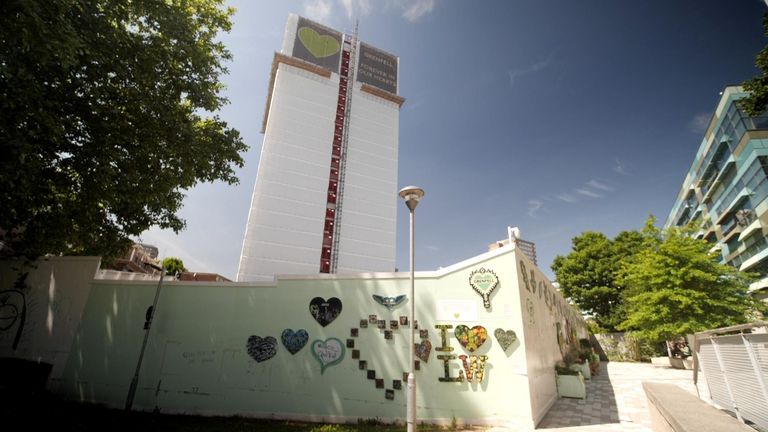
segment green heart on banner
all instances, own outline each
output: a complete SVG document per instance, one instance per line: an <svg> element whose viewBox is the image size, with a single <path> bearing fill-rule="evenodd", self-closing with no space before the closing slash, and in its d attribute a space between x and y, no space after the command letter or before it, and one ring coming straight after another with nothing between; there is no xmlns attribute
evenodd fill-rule
<svg viewBox="0 0 768 432"><path fill-rule="evenodd" d="M329 35L321 35L311 28L307 27L303 27L298 30L298 38L307 50L316 58L322 58L329 57L339 52L340 48L339 40Z"/></svg>

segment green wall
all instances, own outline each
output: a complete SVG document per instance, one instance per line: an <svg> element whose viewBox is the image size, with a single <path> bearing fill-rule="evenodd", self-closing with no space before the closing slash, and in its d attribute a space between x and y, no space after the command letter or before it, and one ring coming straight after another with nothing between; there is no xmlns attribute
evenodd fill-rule
<svg viewBox="0 0 768 432"><path fill-rule="evenodd" d="M168 412L286 418L332 421L357 421L358 417L403 421L405 413L406 381L399 390L393 388L393 380L401 380L407 365L410 326L399 326L389 341L374 324L362 329L359 322L372 314L388 322L407 315L410 320L410 299L391 311L372 300L372 295L393 296L410 293L408 273L280 278L273 284L170 282L163 286L142 369L134 403L136 409ZM523 254L504 247L436 272L416 273L417 319L433 347L427 362L422 361L416 373L418 420L449 422L455 417L459 422L529 426L549 408L554 381L553 361L558 349L553 319L536 318L547 328L528 335L537 326L523 323L526 288L519 280L518 263ZM94 280L63 373L54 386L69 398L123 407L140 352L146 308L152 303L157 283ZM437 325L485 326L489 338L473 354L487 356L483 381L441 382L438 378L445 377L444 362L436 357L441 354L470 354L458 342L451 329L448 333L452 352L436 352L443 343ZM361 357L386 386L379 390L347 348L341 363L322 369L310 350L312 341L332 337L353 342ZM488 310L469 284L470 273L481 268L494 271L500 282ZM309 313L310 299L338 297L343 305L340 316L324 328ZM246 346L250 336L277 338L277 355L259 363L250 356ZM279 340L284 329L307 329L310 342L293 356ZM519 338L505 352L493 335L496 328L514 331ZM457 377L462 367L458 358L448 361L449 377ZM386 388L394 390L394 400L385 399ZM358 328L358 337L350 337L353 328Z"/></svg>

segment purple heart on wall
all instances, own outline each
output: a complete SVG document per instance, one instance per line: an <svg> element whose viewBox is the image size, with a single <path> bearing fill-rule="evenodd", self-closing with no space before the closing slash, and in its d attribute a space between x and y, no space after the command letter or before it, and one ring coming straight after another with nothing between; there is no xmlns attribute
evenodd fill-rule
<svg viewBox="0 0 768 432"><path fill-rule="evenodd" d="M420 359L426 363L429 359L430 354L432 349L432 343L428 340L422 340L419 344L414 344L414 348L416 356Z"/></svg>

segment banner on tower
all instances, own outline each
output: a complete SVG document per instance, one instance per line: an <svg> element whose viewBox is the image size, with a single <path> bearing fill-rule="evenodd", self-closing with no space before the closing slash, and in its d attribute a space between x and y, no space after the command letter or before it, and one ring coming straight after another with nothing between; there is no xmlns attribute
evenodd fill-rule
<svg viewBox="0 0 768 432"><path fill-rule="evenodd" d="M332 71L338 73L339 69L342 41L342 34L305 18L299 17L298 19L296 37L294 43L292 56L304 60Z"/></svg>
<svg viewBox="0 0 768 432"><path fill-rule="evenodd" d="M396 56L377 49L364 43L360 43L360 55L357 74L357 80L361 82L375 87L393 94L397 94L398 60Z"/></svg>

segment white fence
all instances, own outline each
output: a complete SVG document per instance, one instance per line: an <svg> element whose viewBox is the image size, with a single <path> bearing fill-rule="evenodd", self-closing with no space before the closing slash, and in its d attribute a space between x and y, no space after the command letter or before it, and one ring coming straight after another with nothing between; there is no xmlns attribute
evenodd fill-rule
<svg viewBox="0 0 768 432"><path fill-rule="evenodd" d="M705 376L711 401L722 408L731 412L741 421L760 430L768 430L768 332L768 322L759 322L752 324L730 327L697 333L694 337L695 361L698 367L694 368L694 382L698 380L698 368Z"/></svg>

